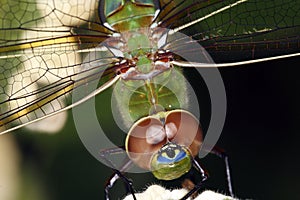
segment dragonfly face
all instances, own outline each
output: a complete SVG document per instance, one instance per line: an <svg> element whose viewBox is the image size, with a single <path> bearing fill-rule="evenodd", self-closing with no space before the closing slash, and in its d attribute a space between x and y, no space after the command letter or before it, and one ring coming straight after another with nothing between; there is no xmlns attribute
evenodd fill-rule
<svg viewBox="0 0 300 200"><path fill-rule="evenodd" d="M192 163L191 159L198 154L201 145L203 140L203 133L198 121L191 113L181 110L174 110L167 112L161 112L155 115L142 118L135 123L130 130L126 140L126 150L130 158L139 166L152 172L156 178L166 180L172 180L181 176L190 170Z"/></svg>

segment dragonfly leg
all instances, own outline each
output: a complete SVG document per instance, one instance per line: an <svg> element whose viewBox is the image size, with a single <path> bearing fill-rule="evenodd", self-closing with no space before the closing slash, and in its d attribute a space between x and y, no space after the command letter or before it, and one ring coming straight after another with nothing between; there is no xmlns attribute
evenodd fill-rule
<svg viewBox="0 0 300 200"><path fill-rule="evenodd" d="M109 197L109 193L110 189L111 189L116 181L121 178L125 184L126 184L127 188L132 196L134 200L136 200L136 198L134 192L133 185L132 181L125 176L124 177L123 173L118 170L114 170L114 172L111 177L110 177L105 185L105 199L107 200L111 199Z"/></svg>
<svg viewBox="0 0 300 200"><path fill-rule="evenodd" d="M193 165L201 175L201 181L199 183L195 184L194 188L191 190L182 198L179 200L185 200L187 199L200 189L205 181L207 180L208 176L205 172L203 168L200 166L199 162L195 159L193 159Z"/></svg>
<svg viewBox="0 0 300 200"><path fill-rule="evenodd" d="M233 189L232 185L230 169L229 160L228 156L224 150L218 147L213 147L213 149L209 152L219 157L224 160L226 171L226 176L228 187L228 189L230 196L234 197L233 196Z"/></svg>
<svg viewBox="0 0 300 200"><path fill-rule="evenodd" d="M132 181L125 176L124 175L124 171L130 168L132 164L132 161L127 157L124 162L124 163L119 170L108 157L113 154L123 153L124 150L121 148L113 148L111 149L107 149L100 152L100 157L104 160L105 160L108 165L112 168L114 172L107 181L105 185L105 199L107 200L111 199L109 197L109 192L118 179L121 179L125 184L127 189L131 194L132 195L134 200L136 200L136 198L134 192L133 185Z"/></svg>

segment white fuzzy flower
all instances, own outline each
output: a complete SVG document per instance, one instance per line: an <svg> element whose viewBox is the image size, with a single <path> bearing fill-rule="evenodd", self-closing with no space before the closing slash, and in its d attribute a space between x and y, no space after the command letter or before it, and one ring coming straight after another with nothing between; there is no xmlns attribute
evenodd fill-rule
<svg viewBox="0 0 300 200"><path fill-rule="evenodd" d="M137 199L140 200L177 200L183 197L188 191L185 189L179 189L169 190L164 188L164 187L157 185L150 185L144 192L135 194ZM235 200L235 198L218 193L211 191L207 190L198 195L195 199L196 200ZM133 199L132 195L129 195L124 198L124 200L131 200ZM188 198L188 200L191 200L191 198Z"/></svg>

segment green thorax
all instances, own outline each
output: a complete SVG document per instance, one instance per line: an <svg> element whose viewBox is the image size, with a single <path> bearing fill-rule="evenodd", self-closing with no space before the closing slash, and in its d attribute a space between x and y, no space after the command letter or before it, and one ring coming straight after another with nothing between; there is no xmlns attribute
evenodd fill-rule
<svg viewBox="0 0 300 200"><path fill-rule="evenodd" d="M124 51L124 56L125 58L134 59L138 62L137 65L142 65L150 62L150 59L146 59L148 55L149 55L157 50L157 46L156 45L153 41L152 39L152 35L149 33L149 29L145 28L140 28L142 29L137 29L133 31L130 31L122 32L122 36L125 40L126 41Z"/></svg>
<svg viewBox="0 0 300 200"><path fill-rule="evenodd" d="M130 80L126 81L122 80L117 83L114 89L113 95L115 103L114 105L118 107L118 111L124 123L129 128L134 122L142 117L152 115L161 111L167 111L172 110L180 108L186 109L188 107L187 102L187 93L185 89L186 85L185 79L179 69L174 68L171 70L169 70L157 76L150 80Z"/></svg>
<svg viewBox="0 0 300 200"><path fill-rule="evenodd" d="M153 1L149 0L143 2L145 3L137 3L129 1L121 0L116 1L105 1L104 11L107 23L115 30L119 32L127 31L132 30L143 27L149 27L151 24L155 14L155 7Z"/></svg>

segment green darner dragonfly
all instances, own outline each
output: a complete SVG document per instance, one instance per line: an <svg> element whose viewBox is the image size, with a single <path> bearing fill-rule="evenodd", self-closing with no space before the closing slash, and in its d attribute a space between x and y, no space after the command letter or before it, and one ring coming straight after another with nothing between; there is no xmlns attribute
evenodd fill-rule
<svg viewBox="0 0 300 200"><path fill-rule="evenodd" d="M163 179L173 179L180 176L190 168L191 159L198 154L202 141L201 127L192 125L191 137L182 143L182 136L173 141L180 128L175 117L189 121L183 124L196 124L197 120L189 112L180 110L185 107L185 85L188 85L176 67L215 67L232 66L299 55L299 3L294 1L214 1L101 1L79 2L75 5L65 2L53 0L54 1L9 1L1 3L0 58L0 90L0 125L4 133L8 132L76 106L115 84L114 99L125 119L125 123L131 125L136 122L129 131L126 146L130 158L141 167L153 171L156 177ZM163 155L165 149L171 156L170 149L184 160L171 177L165 177L161 167L162 161L156 156ZM137 128L149 123L154 126L144 131L137 131ZM140 149L138 145L151 144L151 149ZM141 159L136 154L151 153ZM71 92L75 93L70 103ZM96 84L97 88L86 88ZM134 139L143 138L142 143ZM76 91L85 91L79 95ZM119 96L125 96L121 101ZM186 35L176 34L180 32Z"/></svg>

